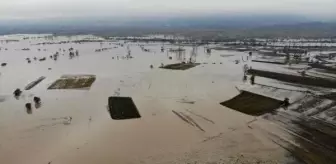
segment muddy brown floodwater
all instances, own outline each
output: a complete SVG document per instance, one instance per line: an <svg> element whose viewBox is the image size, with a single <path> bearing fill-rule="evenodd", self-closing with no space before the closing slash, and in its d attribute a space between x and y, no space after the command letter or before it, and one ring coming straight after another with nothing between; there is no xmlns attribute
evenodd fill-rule
<svg viewBox="0 0 336 164"><path fill-rule="evenodd" d="M28 39L10 43L1 42L0 46L9 50L0 50L0 63L9 63L0 69L0 163L7 164L79 164L144 163L286 163L294 159L288 155L288 150L271 141L259 128L250 128L249 123L255 120L255 117L244 114L220 105L220 102L227 101L240 93L235 87L242 83L243 71L244 61L236 65L236 61L249 54L244 52L224 51L212 50L211 54L205 54L205 48L200 46L196 58L196 63L215 63L213 64L202 64L184 71L159 68L162 64L166 65L181 62L182 58L174 53L166 51L170 48L177 48L177 46L166 44L164 53L161 51L162 43L153 44L139 43L127 43L123 46L112 42L116 47L99 52L94 50L111 47L110 42L102 43L95 42L54 44L36 44L44 42L57 42L69 40L82 39L89 36L76 36L72 37L58 37L53 40L37 39ZM121 97L131 97L141 117L136 119L118 120L112 120L108 108L108 100L110 96ZM63 75L95 75L95 80L90 81L90 88L80 89L47 89ZM47 77L29 90L24 90L20 97L14 98L13 91L17 88L23 88L40 76ZM79 51L79 55L69 58L69 51L72 48ZM36 96L41 98L40 106L36 107L33 98ZM193 48L185 46L187 60ZM40 59L46 57L45 61L33 60L28 64L25 58ZM25 107L26 103L32 103L32 109L28 111ZM50 59L56 52L60 52L57 60ZM128 52L127 46L131 52L132 58L127 58ZM148 51L143 51L138 44L142 44ZM82 86L88 86L84 82L76 81ZM259 124L268 125L269 123L260 122ZM23 47L31 50L22 51ZM149 65L154 65L152 70Z"/></svg>

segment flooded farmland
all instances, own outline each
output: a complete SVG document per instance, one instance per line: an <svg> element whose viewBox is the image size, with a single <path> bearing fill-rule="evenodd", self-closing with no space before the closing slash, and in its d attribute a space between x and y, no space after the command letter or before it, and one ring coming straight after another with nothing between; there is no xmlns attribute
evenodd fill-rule
<svg viewBox="0 0 336 164"><path fill-rule="evenodd" d="M132 42L123 40L105 39L90 35L69 37L44 35L13 35L0 37L0 63L7 63L0 67L0 163L13 164L23 163L28 164L68 164L77 163L86 164L97 163L101 164L120 163L294 163L335 163L335 147L332 143L335 137L336 103L333 94L336 75L319 68L309 67L306 57L314 58L317 52L312 52L301 57L297 63L288 64L285 57L266 57L257 51L243 51L222 49L218 51L214 48L222 45L209 44L196 46L173 44L166 42ZM123 103L115 104L109 99L118 100L122 97L128 97ZM252 109L259 112L256 116L243 111ZM324 78L323 86L316 82L316 78ZM285 64L269 63L278 59ZM258 73L250 70L263 70L269 73ZM330 65L334 61L333 57L327 59ZM261 59L268 62L252 62ZM303 76L307 80L296 80ZM263 105L266 100L271 103ZM17 95L12 94L18 89Z"/></svg>

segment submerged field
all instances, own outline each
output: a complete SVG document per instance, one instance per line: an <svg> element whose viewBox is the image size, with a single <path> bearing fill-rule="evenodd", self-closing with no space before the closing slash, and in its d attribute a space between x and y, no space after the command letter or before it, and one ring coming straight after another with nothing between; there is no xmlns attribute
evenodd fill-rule
<svg viewBox="0 0 336 164"><path fill-rule="evenodd" d="M254 69L300 74L294 69L302 67L294 65L287 69L288 65L274 65L267 63L258 63L245 59L248 53L224 50L213 50L210 54L205 51L207 47L198 46L195 64L178 64L188 60L194 50L192 46L183 46L185 53L171 52L167 49L180 47L167 43L150 43L138 42L134 43L97 38L93 36L54 37L24 39L20 36L14 36L19 40L14 42L1 41L0 63L8 63L0 69L0 163L13 164L21 163L36 164L97 163L101 164L120 163L264 163L282 163L297 162L300 157L308 157L298 143L295 148L300 156L296 155L293 147L288 148L284 146L284 140L279 140L279 136L294 144L296 138L283 133L279 127L272 124L273 117L247 115L256 111L257 115L270 112L259 111L262 101L266 97L272 97L271 106L280 101L287 97L293 102L299 103L306 95L306 91L322 93L329 93L334 89L316 88L302 85L298 86L256 76L256 84L253 86L243 79L245 64ZM255 111L242 112L220 105L240 94L241 89L258 93L257 99L250 99ZM127 97L133 100L118 104L109 103L109 97ZM327 109L314 115L321 118L327 114L333 119L332 110ZM19 87L23 92L19 97L15 98L12 93ZM41 105L36 107L33 98L37 96L41 98ZM322 100L318 103L333 105L333 101ZM33 104L32 110L26 110L25 103ZM242 107L244 102L234 102L235 106ZM300 109L309 111L308 106L301 105ZM161 70L162 65L175 67ZM273 114L284 109L271 109ZM133 108L126 111L121 110L125 106ZM41 80L35 83L37 77L46 77ZM295 105L289 111L294 111L298 109ZM188 66L184 71L177 71L172 69L183 69ZM276 133L276 141L270 133ZM70 56L69 52L74 52L74 56ZM241 110L250 110L247 106ZM23 90L27 85L30 90ZM316 150L324 150L323 147ZM118 109L112 110L113 106Z"/></svg>

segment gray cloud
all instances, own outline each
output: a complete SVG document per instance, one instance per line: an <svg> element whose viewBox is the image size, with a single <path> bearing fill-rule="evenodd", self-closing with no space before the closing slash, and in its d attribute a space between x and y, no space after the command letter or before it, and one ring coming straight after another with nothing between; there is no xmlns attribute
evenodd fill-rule
<svg viewBox="0 0 336 164"><path fill-rule="evenodd" d="M114 16L118 17L129 16L152 16L167 15L196 15L218 13L244 14L249 13L253 13L260 14L264 13L279 14L295 14L309 17L326 18L332 18L332 16L336 14L335 5L336 7L336 0L260 0L0 0L0 19L30 19L51 18L74 17L99 16Z"/></svg>

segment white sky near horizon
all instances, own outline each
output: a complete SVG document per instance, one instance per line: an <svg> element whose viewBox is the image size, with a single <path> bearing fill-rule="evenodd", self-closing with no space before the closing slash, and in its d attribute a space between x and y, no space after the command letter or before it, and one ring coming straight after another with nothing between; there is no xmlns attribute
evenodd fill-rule
<svg viewBox="0 0 336 164"><path fill-rule="evenodd" d="M0 0L0 19L36 19L51 18L76 17L99 16L114 16L118 17L137 16L166 16L173 15L175 16L211 14L220 13L243 14L276 14L297 15L309 17L324 18L333 18L336 14L336 0L252 0Z"/></svg>

